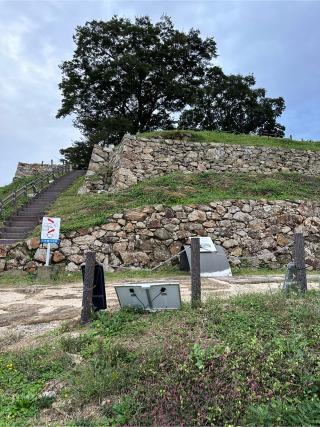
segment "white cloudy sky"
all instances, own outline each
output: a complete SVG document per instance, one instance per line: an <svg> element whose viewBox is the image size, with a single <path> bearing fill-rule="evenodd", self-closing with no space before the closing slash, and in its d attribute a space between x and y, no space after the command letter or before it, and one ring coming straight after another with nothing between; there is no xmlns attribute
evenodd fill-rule
<svg viewBox="0 0 320 427"><path fill-rule="evenodd" d="M320 62L319 57L320 23L320 1L231 1L179 0L161 1L153 0L129 1L113 0L97 1L93 0L81 1L76 0L30 1L0 1L0 142L1 146L0 169L0 186L12 180L17 162L58 161L60 148L69 146L78 136L77 130L73 128L71 119L54 119L60 104L60 94L57 86L60 80L60 71L58 66L62 61L71 57L74 48L72 38L75 27L93 19L109 20L114 14L131 18L141 15L148 15L156 21L164 14L170 15L179 29L188 31L191 27L199 28L203 36L215 36L219 56L216 62L228 73L254 73L258 85L267 88L269 96L284 96L288 108L280 121L286 126L286 133L298 138L320 140L320 122L319 118L320 98Z"/></svg>

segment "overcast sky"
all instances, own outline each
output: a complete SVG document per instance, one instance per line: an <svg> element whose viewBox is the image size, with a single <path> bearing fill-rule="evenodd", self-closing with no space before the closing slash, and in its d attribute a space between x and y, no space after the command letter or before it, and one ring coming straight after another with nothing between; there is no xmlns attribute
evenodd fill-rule
<svg viewBox="0 0 320 427"><path fill-rule="evenodd" d="M280 121L286 126L286 134L297 138L320 140L320 122L319 118L320 100L320 64L319 51L320 29L320 1L210 1L196 0L146 1L95 0L80 1L74 0L56 1L0 1L0 141L1 147L0 170L0 186L11 181L18 161L29 162L58 161L60 148L69 146L79 133L72 125L72 119L54 119L60 104L60 94L58 88L60 73L58 66L62 61L71 58L74 48L72 37L75 27L93 19L109 20L114 14L130 18L146 14L156 21L164 14L170 15L178 29L187 31L192 27L200 29L203 36L215 36L219 56L216 62L227 73L255 74L258 86L266 88L270 97L283 96L287 107Z"/></svg>

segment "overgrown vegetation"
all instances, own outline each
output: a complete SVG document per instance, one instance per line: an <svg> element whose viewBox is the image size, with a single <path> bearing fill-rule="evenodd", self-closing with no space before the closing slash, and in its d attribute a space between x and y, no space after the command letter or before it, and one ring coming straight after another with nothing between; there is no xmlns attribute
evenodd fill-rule
<svg viewBox="0 0 320 427"><path fill-rule="evenodd" d="M9 194L22 187L36 178L35 176L31 176L29 177L25 177L19 178L10 183L10 184L0 187L0 201L1 201L9 195ZM3 221L7 218L13 213L15 209L13 206L9 205L2 210L0 212L0 226L2 225ZM17 207L22 206L28 199L27 197L23 196L17 201Z"/></svg>
<svg viewBox="0 0 320 427"><path fill-rule="evenodd" d="M60 196L50 210L50 215L62 218L62 231L66 232L103 224L108 216L115 212L119 212L127 208L139 207L150 204L157 204L161 203L167 205L204 203L224 199L257 199L261 198L274 200L293 199L316 199L320 191L320 178L303 176L296 174L252 175L244 173L233 173L222 174L210 172L194 174L173 174L141 182L126 190L113 194L106 193L102 194L88 194L78 195L77 192L84 179L80 177L69 189Z"/></svg>
<svg viewBox="0 0 320 427"><path fill-rule="evenodd" d="M167 130L165 131L157 131L141 133L139 136L149 138L183 139L186 139L195 142L214 142L219 143L241 145L262 146L278 148L304 150L320 151L320 141L300 141L287 138L279 138L255 135L253 134L247 134L212 131L177 130Z"/></svg>
<svg viewBox="0 0 320 427"><path fill-rule="evenodd" d="M0 426L44 424L44 416L54 425L82 426L115 425L281 425L285 426L318 425L320 408L319 355L320 324L319 319L320 292L309 292L305 295L259 294L212 300L195 311L186 304L181 311L146 314L129 310L101 313L88 330L78 331L65 324L47 343L43 340L40 348L0 354ZM49 397L42 394L55 379L56 391Z"/></svg>

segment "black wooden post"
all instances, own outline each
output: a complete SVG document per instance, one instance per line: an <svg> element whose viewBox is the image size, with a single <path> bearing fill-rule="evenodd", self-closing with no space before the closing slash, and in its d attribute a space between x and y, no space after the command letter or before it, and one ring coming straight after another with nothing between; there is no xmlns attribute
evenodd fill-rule
<svg viewBox="0 0 320 427"><path fill-rule="evenodd" d="M306 275L305 256L305 252L304 237L302 233L294 233L294 259L296 270L297 284L302 292L305 292L307 289L307 279Z"/></svg>
<svg viewBox="0 0 320 427"><path fill-rule="evenodd" d="M95 252L90 251L86 253L85 270L83 288L83 293L82 308L80 324L83 325L87 324L90 321L90 317L92 308L92 297L94 281L94 276L96 256Z"/></svg>
<svg viewBox="0 0 320 427"><path fill-rule="evenodd" d="M201 288L200 265L200 238L192 238L191 241L191 303L192 307L198 307L201 303Z"/></svg>

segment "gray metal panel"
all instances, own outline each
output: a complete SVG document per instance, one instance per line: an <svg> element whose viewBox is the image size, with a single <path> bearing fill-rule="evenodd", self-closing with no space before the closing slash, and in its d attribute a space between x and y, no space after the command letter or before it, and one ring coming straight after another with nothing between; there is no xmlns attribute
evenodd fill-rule
<svg viewBox="0 0 320 427"><path fill-rule="evenodd" d="M115 286L116 293L121 307L130 307L134 308L147 309L149 308L149 304L146 292L140 285L136 285L132 284L133 285L127 285Z"/></svg>
<svg viewBox="0 0 320 427"><path fill-rule="evenodd" d="M218 252L200 252L200 271L202 277L222 277L231 276L232 274L228 260L225 252L222 246L214 244ZM186 246L185 249L189 264L191 266L191 250L190 246Z"/></svg>
<svg viewBox="0 0 320 427"><path fill-rule="evenodd" d="M171 283L172 284L164 284L152 285L150 288L150 295L152 303L152 309L158 310L159 309L181 309L181 302L180 289L179 284L175 284ZM161 292L162 288L165 291Z"/></svg>
<svg viewBox="0 0 320 427"><path fill-rule="evenodd" d="M120 285L116 285L115 288L119 302L121 307L129 307L138 308L146 310L177 309L181 309L181 299L179 283L168 283L164 282L162 283L156 282L158 283L132 283Z"/></svg>

